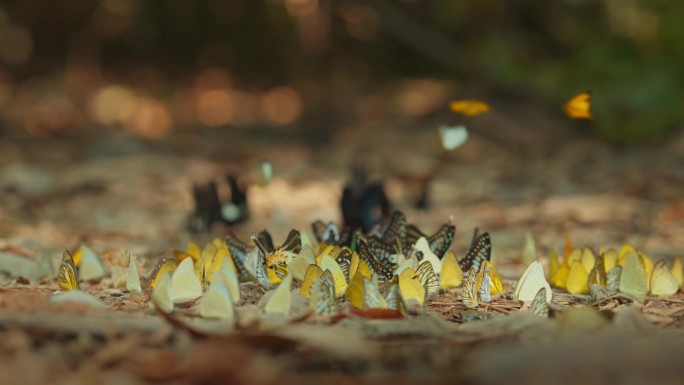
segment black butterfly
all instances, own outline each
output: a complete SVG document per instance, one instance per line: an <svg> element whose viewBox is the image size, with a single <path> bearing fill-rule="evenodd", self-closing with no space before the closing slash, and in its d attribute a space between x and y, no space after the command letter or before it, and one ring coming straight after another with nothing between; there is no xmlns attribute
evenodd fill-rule
<svg viewBox="0 0 684 385"><path fill-rule="evenodd" d="M459 263L463 271L469 271L471 267L475 269L475 271L479 271L480 266L483 261L489 261L491 258L491 242L489 234L486 232L478 237L465 256Z"/></svg>
<svg viewBox="0 0 684 385"><path fill-rule="evenodd" d="M428 241L430 248L434 254L441 259L445 255L452 243L456 232L456 226L450 223L443 224L437 232L429 236L425 234L413 224L407 225L406 244L410 247L414 245L420 237L425 237Z"/></svg>
<svg viewBox="0 0 684 385"><path fill-rule="evenodd" d="M387 280L391 280L393 276L393 269L389 267L384 265L371 251L368 246L363 240L359 239L358 242L358 247L357 247L360 259L366 262L370 269L381 279Z"/></svg>
<svg viewBox="0 0 684 385"><path fill-rule="evenodd" d="M395 210L392 214L389 223L387 227L384 231L382 235L382 239L386 242L390 243L394 242L394 239L397 238L403 242L406 237L407 229L407 223L406 216L401 211Z"/></svg>
<svg viewBox="0 0 684 385"><path fill-rule="evenodd" d="M394 238L395 242L394 244L385 242L385 241L375 236L369 236L367 239L367 245L372 254L386 267L393 270L396 266L396 259L394 255L402 253L402 248L397 238Z"/></svg>

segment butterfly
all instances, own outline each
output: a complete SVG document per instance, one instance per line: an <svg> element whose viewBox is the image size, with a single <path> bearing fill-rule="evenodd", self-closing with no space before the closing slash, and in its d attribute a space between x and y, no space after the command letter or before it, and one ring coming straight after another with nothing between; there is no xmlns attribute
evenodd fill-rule
<svg viewBox="0 0 684 385"><path fill-rule="evenodd" d="M665 260L659 260L656 264L650 278L650 291L652 295L663 298L673 295L679 290L679 284L666 264Z"/></svg>
<svg viewBox="0 0 684 385"><path fill-rule="evenodd" d="M519 280L516 286L513 297L516 300L526 302L532 301L540 289L544 288L547 296L547 302L551 302L551 289L549 283L546 281L542 265L537 261L533 261L527 268Z"/></svg>
<svg viewBox="0 0 684 385"><path fill-rule="evenodd" d="M315 239L320 243L324 243L330 245L338 245L338 243L341 239L341 233L339 228L336 223L330 222L327 224L319 220L316 221L311 224Z"/></svg>
<svg viewBox="0 0 684 385"><path fill-rule="evenodd" d="M396 266L397 258L397 254L401 254L403 247L398 242L394 244L385 242L383 239L375 236L369 236L367 239L367 245L373 255L385 266L390 269L394 269Z"/></svg>
<svg viewBox="0 0 684 385"><path fill-rule="evenodd" d="M335 282L332 274L328 269L311 285L309 307L315 314L324 315L332 315L337 313L337 307L335 301Z"/></svg>
<svg viewBox="0 0 684 385"><path fill-rule="evenodd" d="M235 313L236 313L233 299L228 288L222 279L213 279L199 305L199 313L202 317L220 319L228 321L233 321L236 317Z"/></svg>
<svg viewBox="0 0 684 385"><path fill-rule="evenodd" d="M619 291L619 287L620 279L622 271L622 266L615 266L606 273L606 290L613 293Z"/></svg>
<svg viewBox="0 0 684 385"><path fill-rule="evenodd" d="M592 119L591 106L591 92L587 91L588 92L583 92L577 95L572 98L564 105L564 109L566 113L570 118L579 119Z"/></svg>
<svg viewBox="0 0 684 385"><path fill-rule="evenodd" d="M438 129L438 131L442 146L446 151L450 151L455 149L461 146L467 141L468 137L468 131L464 125L454 126L455 127L443 126Z"/></svg>
<svg viewBox="0 0 684 385"><path fill-rule="evenodd" d="M591 285L598 285L604 288L606 287L606 273L604 259L604 253L600 253L593 267L589 273L588 278L588 286L591 287Z"/></svg>
<svg viewBox="0 0 684 385"><path fill-rule="evenodd" d="M382 279L387 280L392 279L393 275L393 268L386 266L381 262L376 257L370 250L367 244L363 240L359 240L358 245L358 253L361 260L365 261L369 268Z"/></svg>
<svg viewBox="0 0 684 385"><path fill-rule="evenodd" d="M167 272L172 273L177 268L179 264L176 258L167 258L159 261L153 270L150 278L149 286L154 289L158 282L161 277Z"/></svg>
<svg viewBox="0 0 684 385"><path fill-rule="evenodd" d="M79 268L79 277L85 281L96 280L104 277L108 275L108 271L103 262L100 258L91 248L84 244L81 244L79 248L80 259Z"/></svg>
<svg viewBox="0 0 684 385"><path fill-rule="evenodd" d="M152 291L151 300L154 305L154 307L166 313L171 313L174 309L174 303L172 289L172 281L171 272L165 270L156 280L155 284Z"/></svg>
<svg viewBox="0 0 684 385"><path fill-rule="evenodd" d="M292 300L291 295L292 275L287 275L280 283L273 292L271 296L265 305L264 310L266 314L277 314L285 316L289 316Z"/></svg>
<svg viewBox="0 0 684 385"><path fill-rule="evenodd" d="M353 252L347 247L342 247L339 251L335 257L335 260L342 270L348 283L351 278L357 270L359 262L359 258L358 254Z"/></svg>
<svg viewBox="0 0 684 385"><path fill-rule="evenodd" d="M141 284L137 267L137 264L134 256L129 253L129 264L127 269L126 280L126 289L131 292L136 293L141 293L142 291Z"/></svg>
<svg viewBox="0 0 684 385"><path fill-rule="evenodd" d="M588 294L589 290L588 283L588 274L585 268L581 262L577 260L574 260L571 265L566 284L566 290L571 294Z"/></svg>
<svg viewBox="0 0 684 385"><path fill-rule="evenodd" d="M462 293L462 300L465 306L469 308L477 308L478 306L477 296L478 294L476 286L476 272L474 268L475 267L471 267L467 276L464 282Z"/></svg>
<svg viewBox="0 0 684 385"><path fill-rule="evenodd" d="M413 246L413 250L409 256L413 258L420 263L425 262L429 262L432 266L433 269L438 275L441 271L441 262L437 255L432 251L425 237L421 237Z"/></svg>
<svg viewBox="0 0 684 385"><path fill-rule="evenodd" d="M671 271L679 286L681 287L684 283L684 265L679 257L675 257L672 263Z"/></svg>
<svg viewBox="0 0 684 385"><path fill-rule="evenodd" d="M424 261L419 264L416 274L417 275L426 292L426 297L431 295L439 292L439 281L437 276L430 261Z"/></svg>
<svg viewBox="0 0 684 385"><path fill-rule="evenodd" d="M237 304L241 298L240 286L238 278L236 274L235 270L228 267L228 261L230 258L224 255L224 261L218 271L214 272L212 275L211 283L212 282L217 279L222 281L228 290L231 297L233 303Z"/></svg>
<svg viewBox="0 0 684 385"><path fill-rule="evenodd" d="M410 268L407 268L398 275L398 280L399 292L404 303L406 303L409 308L416 309L422 309L425 303L427 293L426 289L421 282L420 278L414 270Z"/></svg>
<svg viewBox="0 0 684 385"><path fill-rule="evenodd" d="M80 289L79 279L79 275L76 269L72 255L67 251L65 250L62 256L62 260L58 272L58 284L59 288L63 291L69 291L76 290Z"/></svg>
<svg viewBox="0 0 684 385"><path fill-rule="evenodd" d="M648 291L648 282L646 272L637 252L634 250L626 254L620 277L618 288L620 292L629 296L638 301L643 301L645 298Z"/></svg>
<svg viewBox="0 0 684 385"><path fill-rule="evenodd" d="M456 230L455 224L447 223L442 225L438 231L431 235L426 235L414 225L411 224L407 225L407 233L406 238L409 245L413 245L422 237L426 238L430 246L430 248L438 258L442 258L452 244Z"/></svg>
<svg viewBox="0 0 684 385"><path fill-rule="evenodd" d="M481 271L481 280L479 281L479 285L476 285L480 300L485 303L491 302L491 294L490 289L492 282L488 270L488 263L483 263Z"/></svg>
<svg viewBox="0 0 684 385"><path fill-rule="evenodd" d="M442 261L440 276L440 288L443 290L448 290L460 286L463 281L463 272L453 252L449 251L445 255Z"/></svg>
<svg viewBox="0 0 684 385"><path fill-rule="evenodd" d="M480 266L483 261L489 261L491 258L491 242L489 234L485 232L476 239L474 243L468 251L466 255L460 262L461 267L463 271L468 271L471 267L475 269L475 271L479 271Z"/></svg>
<svg viewBox="0 0 684 385"><path fill-rule="evenodd" d="M400 311L405 312L405 305L403 301L402 297L399 291L399 285L397 282L393 282L387 289L385 296L385 301L389 309L397 310Z"/></svg>
<svg viewBox="0 0 684 385"><path fill-rule="evenodd" d="M483 281L485 275L487 275L487 279L489 282L489 291L494 294L503 294L503 286L501 278L493 264L489 261L485 261L480 265L480 270L477 274L477 281L478 288Z"/></svg>
<svg viewBox="0 0 684 385"><path fill-rule="evenodd" d="M190 258L185 258L177 267L171 277L171 292L174 303L182 303L189 302L198 298L202 295L202 284L195 271L192 259Z"/></svg>
<svg viewBox="0 0 684 385"><path fill-rule="evenodd" d="M233 233L229 232L225 238L226 244L236 268L237 268L238 276L241 282L252 281L252 276L247 269L245 263L249 250L249 246L238 239Z"/></svg>
<svg viewBox="0 0 684 385"><path fill-rule="evenodd" d="M381 238L387 242L391 242L398 238L399 240L403 240L406 236L406 230L407 222L405 214L399 210L395 210L391 215L389 223L386 229L382 233Z"/></svg>
<svg viewBox="0 0 684 385"><path fill-rule="evenodd" d="M388 306L386 299L382 295L376 281L362 277L363 283L363 294L362 309L368 309L387 308Z"/></svg>
<svg viewBox="0 0 684 385"><path fill-rule="evenodd" d="M487 103L481 101L473 100L469 100L454 100L449 103L449 107L452 112L458 113L467 116L471 117L480 115L489 112L491 108Z"/></svg>
<svg viewBox="0 0 684 385"><path fill-rule="evenodd" d="M547 290L545 287L541 287L537 293L531 303L529 311L533 314L546 318L548 318L549 314L549 308L547 300Z"/></svg>

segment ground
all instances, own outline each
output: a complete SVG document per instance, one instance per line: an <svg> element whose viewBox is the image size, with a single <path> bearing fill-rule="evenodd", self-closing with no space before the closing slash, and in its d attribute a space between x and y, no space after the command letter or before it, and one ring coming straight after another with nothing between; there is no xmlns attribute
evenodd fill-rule
<svg viewBox="0 0 684 385"><path fill-rule="evenodd" d="M662 300L650 298L640 304L620 297L590 307L588 298L555 291L550 321L519 311L520 304L505 296L476 311L468 311L452 292L433 297L426 314L397 321L347 317L334 324L318 319L297 319L284 323L261 320L256 305L243 305L238 330L225 332L187 316L189 309L181 309L166 319L149 307L147 294L130 296L122 285L128 250L140 257L147 278L157 260L193 239L202 243L227 230L219 226L209 235L194 236L185 231L192 204L191 185L221 178L227 172L237 172L246 178L264 158L272 162L276 174L270 185L250 187L251 219L230 229L243 239L266 227L279 242L291 228L306 228L316 219L339 220L338 202L352 159L363 159L376 177L381 178L394 205L405 211L409 220L431 232L451 216L458 229L453 249L462 257L474 227L491 232L494 259L509 294L525 267L520 260L525 232L533 233L542 264L550 247L561 249L568 233L576 246L605 247L631 242L655 260L684 256L684 136L676 135L665 143L618 148L584 137L565 126L542 122L529 128L504 115L493 114L476 125L467 144L449 155L441 153L436 127L430 123L342 129L327 142L305 142L297 132L263 131L259 137L240 129L179 131L156 143L137 139L116 131L51 140L21 139L0 142L0 269L4 272L0 298L0 374L11 383L257 383L388 383L680 383L684 372L678 359L683 345L684 294ZM57 289L54 273L42 279L36 269L56 269L63 249L72 249L85 240L110 265L111 277L95 283L83 283L83 289L108 305L104 308L49 300ZM411 207L418 194L415 185L432 169L439 169L430 185L430 207L425 211ZM243 293L255 303L263 290L246 284Z"/></svg>

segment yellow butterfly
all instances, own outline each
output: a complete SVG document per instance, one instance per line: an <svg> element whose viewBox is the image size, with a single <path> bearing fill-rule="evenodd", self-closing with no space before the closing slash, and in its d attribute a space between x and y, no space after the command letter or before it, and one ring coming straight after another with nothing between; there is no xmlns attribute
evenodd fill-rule
<svg viewBox="0 0 684 385"><path fill-rule="evenodd" d="M549 312L549 308L547 300L546 302L547 294L547 289L543 287L539 289L539 290L535 296L531 304L529 309L531 313L548 319Z"/></svg>
<svg viewBox="0 0 684 385"><path fill-rule="evenodd" d="M289 316L292 300L291 295L292 275L287 275L276 288L267 302L264 308L265 313L270 314L277 314L285 316Z"/></svg>
<svg viewBox="0 0 684 385"><path fill-rule="evenodd" d="M646 272L638 254L635 250L633 250L626 254L619 282L619 291L639 301L643 301L648 291L648 282Z"/></svg>
<svg viewBox="0 0 684 385"><path fill-rule="evenodd" d="M426 289L422 284L419 277L413 269L408 268L399 273L398 280L399 292L404 302L412 309L417 308L422 309L425 303L426 293Z"/></svg>
<svg viewBox="0 0 684 385"><path fill-rule="evenodd" d="M159 261L153 270L150 278L149 286L154 289L160 278L166 273L173 273L178 266L179 262L174 258L167 258Z"/></svg>
<svg viewBox="0 0 684 385"><path fill-rule="evenodd" d="M452 112L458 113L469 117L476 116L489 112L491 108L487 103L481 101L473 100L469 100L454 100L449 103L449 107Z"/></svg>
<svg viewBox="0 0 684 385"><path fill-rule="evenodd" d="M605 257L604 258L605 253L601 253L597 259L593 267L589 273L588 278L588 286L594 285L598 285L605 288L607 279L604 261Z"/></svg>
<svg viewBox="0 0 684 385"><path fill-rule="evenodd" d="M582 264L586 272L587 271L588 272L592 270L596 262L596 258L593 252L588 248L583 248L581 254L580 261Z"/></svg>
<svg viewBox="0 0 684 385"><path fill-rule="evenodd" d="M519 280L516 286L513 297L516 300L526 302L533 301L535 296L542 288L546 289L547 302L551 301L552 292L549 283L546 281L543 268L540 262L536 261L529 265Z"/></svg>
<svg viewBox="0 0 684 385"><path fill-rule="evenodd" d="M155 285L153 289L151 299L154 307L166 313L171 313L174 309L174 305L172 289L171 272L166 271L161 274L162 275L157 277Z"/></svg>
<svg viewBox="0 0 684 385"><path fill-rule="evenodd" d="M684 265L679 257L675 257L672 263L671 271L679 286L681 287L684 283Z"/></svg>
<svg viewBox="0 0 684 385"><path fill-rule="evenodd" d="M234 302L227 287L222 279L213 279L206 293L199 304L199 314L205 318L213 318L231 321L235 320L235 311Z"/></svg>
<svg viewBox="0 0 684 385"><path fill-rule="evenodd" d="M364 281L371 279L366 277L361 273L357 271L351 280L345 292L344 296L346 301L352 304L356 309L362 309L364 305L365 287ZM362 261L364 264L366 263Z"/></svg>
<svg viewBox="0 0 684 385"><path fill-rule="evenodd" d="M476 273L474 267L471 267L467 276L464 282L462 293L462 300L465 306L469 308L478 308L476 281Z"/></svg>
<svg viewBox="0 0 684 385"><path fill-rule="evenodd" d="M480 288L481 282L483 281L483 277L485 273L485 265L486 267L486 273L488 277L489 284L490 284L488 289L490 293L495 294L503 294L503 285L500 277L496 269L493 264L489 261L483 261L478 272L476 280L477 287Z"/></svg>
<svg viewBox="0 0 684 385"><path fill-rule="evenodd" d="M72 255L68 251L64 250L62 257L62 261L59 268L58 273L58 284L59 288L63 291L69 291L76 290L80 289L78 272L76 269Z"/></svg>
<svg viewBox="0 0 684 385"><path fill-rule="evenodd" d="M574 294L589 294L588 281L588 274L583 265L580 261L574 260L570 267L566 284L566 289L569 293Z"/></svg>
<svg viewBox="0 0 684 385"><path fill-rule="evenodd" d="M564 105L564 109L566 113L570 118L579 119L592 119L591 108L591 92L583 92L575 96L571 99Z"/></svg>
<svg viewBox="0 0 684 385"><path fill-rule="evenodd" d="M548 257L549 273L549 282L555 286L558 286L556 282L556 278L560 269L559 257L557 252L555 248L550 248Z"/></svg>
<svg viewBox="0 0 684 385"><path fill-rule="evenodd" d="M309 307L315 314L324 315L332 315L337 313L337 307L335 301L335 284L333 276L330 270L325 270L321 276L311 286Z"/></svg>
<svg viewBox="0 0 684 385"><path fill-rule="evenodd" d="M444 257L442 261L442 265L439 284L442 290L447 290L458 287L462 284L463 280L463 273L457 259L452 251L448 251Z"/></svg>
<svg viewBox="0 0 684 385"><path fill-rule="evenodd" d="M609 249L603 253L603 259L604 269L606 273L607 273L616 266L617 266L618 257L618 253L615 249L611 248Z"/></svg>
<svg viewBox="0 0 684 385"><path fill-rule="evenodd" d="M126 276L126 287L128 291L135 293L141 293L142 289L136 262L135 258L129 251L129 263Z"/></svg>
<svg viewBox="0 0 684 385"><path fill-rule="evenodd" d="M660 260L654 267L650 280L650 292L655 296L663 298L673 295L680 289L676 279L668 268L664 260Z"/></svg>
<svg viewBox="0 0 684 385"><path fill-rule="evenodd" d="M238 276L236 271L228 267L229 264L228 261L224 261L221 268L213 274L212 283L214 279L221 279L228 290L231 297L233 303L237 304L241 298L241 294ZM225 255L224 259L227 260L230 258Z"/></svg>

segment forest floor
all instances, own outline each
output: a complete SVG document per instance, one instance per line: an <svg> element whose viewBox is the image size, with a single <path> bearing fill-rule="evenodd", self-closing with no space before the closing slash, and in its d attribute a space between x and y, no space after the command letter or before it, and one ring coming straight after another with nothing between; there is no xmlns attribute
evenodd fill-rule
<svg viewBox="0 0 684 385"><path fill-rule="evenodd" d="M274 165L274 177L270 185L249 187L250 221L230 229L243 240L265 227L279 243L291 228L307 229L315 219L340 221L339 198L353 159L363 159L376 177L383 180L390 199L414 223L431 233L452 216L458 230L452 248L462 257L475 227L491 233L494 260L510 293L525 267L520 260L526 231L533 233L542 262L551 246L561 250L567 233L578 247L617 247L629 241L656 261L684 255L684 137L680 133L664 143L619 148L581 137L566 127L553 131L511 123L503 116L493 115L472 128L469 142L444 158L441 153L436 126L410 127L402 125L339 130L328 143L305 143L297 133L263 131L257 135L240 129L181 131L155 143L116 133L50 140L22 139L0 141L0 342L0 377L11 383L280 383L490 383L681 383L684 373L680 358L684 342L684 295L680 293L665 300L650 298L641 303L616 298L590 309L585 298L554 291L555 317L547 320L517 311L521 305L504 297L477 311L467 311L452 293L439 294L430 303L426 314L397 321L348 318L336 324L304 319L282 325L259 321L254 311L245 313L237 332L217 335L167 321L149 307L147 295L131 296L123 286L127 249L139 257L147 277L158 259L184 247L190 236L185 230L192 208L192 185L222 178L227 171L248 175L266 158ZM84 240L110 265L111 277L81 288L108 305L102 308L70 303L56 304L49 298L58 290L54 273L64 249L74 248ZM412 207L418 193L415 184L440 161L443 165L430 184L430 206L423 211ZM201 244L225 233L226 228L214 228L211 235L192 237ZM260 289L245 285L246 297ZM193 326L194 319L176 316ZM554 127L541 122L534 127Z"/></svg>

